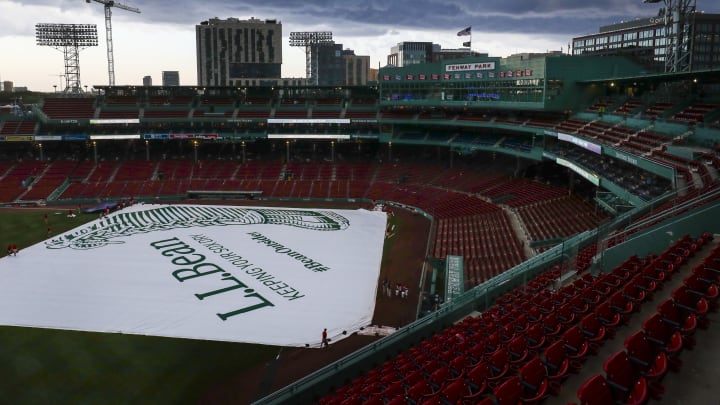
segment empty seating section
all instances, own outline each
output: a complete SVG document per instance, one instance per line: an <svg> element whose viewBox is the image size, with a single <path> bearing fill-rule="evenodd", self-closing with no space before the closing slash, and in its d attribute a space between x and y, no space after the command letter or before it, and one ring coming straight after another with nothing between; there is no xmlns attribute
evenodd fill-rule
<svg viewBox="0 0 720 405"><path fill-rule="evenodd" d="M526 121L524 125L530 127L553 128L560 124L561 120L557 118L540 118L534 117Z"/></svg>
<svg viewBox="0 0 720 405"><path fill-rule="evenodd" d="M24 200L40 200L46 198L55 190L68 178L69 174L73 173L78 165L78 162L72 161L56 161L49 164L40 177L35 181L27 192L20 197Z"/></svg>
<svg viewBox="0 0 720 405"><path fill-rule="evenodd" d="M305 108L286 107L283 109L279 108L275 111L274 118L294 118L303 119L308 118L309 111Z"/></svg>
<svg viewBox="0 0 720 405"><path fill-rule="evenodd" d="M133 95L129 96L112 95L107 97L103 100L103 104L109 106L139 106L139 98Z"/></svg>
<svg viewBox="0 0 720 405"><path fill-rule="evenodd" d="M549 186L541 183L523 179L518 179L483 190L483 194L492 199L493 203L504 204L513 207L517 207L546 199L556 198L565 195L568 191L558 188Z"/></svg>
<svg viewBox="0 0 720 405"><path fill-rule="evenodd" d="M442 218L438 222L435 238L433 256L443 258L449 255L460 255L464 257L465 277L466 288L471 288L516 265L525 260L520 243L515 236L509 220L504 212L493 207L482 213Z"/></svg>
<svg viewBox="0 0 720 405"><path fill-rule="evenodd" d="M235 116L238 118L268 118L270 114L270 110L269 106L262 107L254 106L248 106L244 105L239 107L236 111Z"/></svg>
<svg viewBox="0 0 720 405"><path fill-rule="evenodd" d="M364 110L362 109L356 108L354 109L348 109L345 113L344 118L355 119L376 119L378 115L377 111L373 109Z"/></svg>
<svg viewBox="0 0 720 405"><path fill-rule="evenodd" d="M171 118L189 118L191 110L185 109L170 110L166 108L162 109L153 109L145 108L142 114L142 118L148 119Z"/></svg>
<svg viewBox="0 0 720 405"><path fill-rule="evenodd" d="M567 119L559 124L556 129L560 132L564 132L572 134L577 132L583 127L590 122L582 120L576 119Z"/></svg>
<svg viewBox="0 0 720 405"><path fill-rule="evenodd" d="M631 98L626 100L622 105L615 110L615 114L622 114L627 115L636 113L639 108L643 103L640 99Z"/></svg>
<svg viewBox="0 0 720 405"><path fill-rule="evenodd" d="M536 341L523 335L531 323L519 307L513 307L513 302L528 301L534 294L546 289L560 273L553 269L531 281L524 292L519 289L507 294L508 302L496 305L477 316L470 316L423 340L355 378L347 384L318 400L317 405L360 403L427 404L496 403L491 398L496 399L503 404L515 404L522 400L526 403L538 403L559 389L559 381L553 381L537 351L541 347L530 348Z"/></svg>
<svg viewBox="0 0 720 405"><path fill-rule="evenodd" d="M517 208L516 211L522 220L528 231L532 240L544 240L571 236L597 227L606 216L594 211L593 207L574 196L563 196L556 198L539 201Z"/></svg>
<svg viewBox="0 0 720 405"><path fill-rule="evenodd" d="M589 111L602 113L610 110L612 105L616 102L611 98L605 98L597 101L587 109Z"/></svg>
<svg viewBox="0 0 720 405"><path fill-rule="evenodd" d="M578 397L583 405L614 403L642 404L651 399L660 400L666 391L663 381L670 370L679 371L684 365L681 356L684 349L691 349L696 345L695 332L708 327L707 312L717 302L720 271L716 270L720 255L720 248L716 245L701 263L692 268L690 275L685 277L679 287L675 288L667 299L655 300L656 310L642 320L641 328L629 331L623 342L624 349L615 352L605 359L602 367L604 374L594 374L581 385L578 391ZM706 244L712 240L712 234L706 233L696 239L686 236L675 243L664 253L650 262L641 273L631 277L631 283L647 286L644 290L650 294L655 290L650 287L654 283L661 284L679 270L676 266L684 263Z"/></svg>
<svg viewBox="0 0 720 405"><path fill-rule="evenodd" d="M432 335L426 336L397 354L389 356L379 364L350 378L349 382L315 401L317 405L366 403L417 404L537 404L561 392L569 377L581 373L592 375L596 370L583 370L590 358L594 358L607 341L620 339L626 348L604 359L603 373L593 375L580 388L578 394L581 404L644 403L650 398L660 398L664 390L662 380L669 369L682 363L676 360L684 340L690 338L690 329L682 336L681 326L669 327L675 320L663 321L659 314L653 317L655 324L646 319L642 332L629 331L627 339L615 335L651 296L638 286L648 287L646 272L651 268L659 274L677 272L677 267L666 266L663 261L679 250L697 249L711 239L711 235L706 234L696 240L685 235L660 255L650 255L644 259L632 256L611 271L594 276L587 274L569 281L558 289L556 284L561 272L557 266L496 299L495 304L478 314L472 314ZM716 248L703 264L692 271L696 280L700 274L713 280L693 283L695 301L716 300L720 258L720 248ZM683 304L675 297L670 304L686 317L693 313L699 317L705 305ZM465 219L459 218L443 226L459 226ZM689 255L672 262L685 263ZM690 281L686 278L683 288L689 288Z"/></svg>
<svg viewBox="0 0 720 405"><path fill-rule="evenodd" d="M698 104L692 104L686 107L680 111L674 114L670 119L676 121L687 122L693 124L701 122L704 122L706 115L720 108L720 105L712 104L696 103Z"/></svg>
<svg viewBox="0 0 720 405"><path fill-rule="evenodd" d="M646 109L642 113L643 117L649 119L656 119L661 117L667 110L671 109L674 105L673 103L665 102L656 102L651 105Z"/></svg>
<svg viewBox="0 0 720 405"><path fill-rule="evenodd" d="M85 119L94 117L95 110L94 106L95 100L94 98L46 98L43 105L42 110L49 118L53 119L76 118Z"/></svg>
<svg viewBox="0 0 720 405"><path fill-rule="evenodd" d="M37 123L34 121L27 120L29 121L6 121L0 128L0 135L34 135L35 133Z"/></svg>
<svg viewBox="0 0 720 405"><path fill-rule="evenodd" d="M27 188L34 179L40 176L47 166L46 163L31 161L22 161L11 165L0 179L0 201L9 202L14 200L27 190Z"/></svg>
<svg viewBox="0 0 720 405"><path fill-rule="evenodd" d="M341 111L339 107L335 108L321 107L314 107L311 112L311 118L320 119L335 119L340 118Z"/></svg>
<svg viewBox="0 0 720 405"><path fill-rule="evenodd" d="M152 106L177 106L190 107L194 99L194 96L175 95L173 96L163 96L155 95L149 97L147 101L147 105Z"/></svg>

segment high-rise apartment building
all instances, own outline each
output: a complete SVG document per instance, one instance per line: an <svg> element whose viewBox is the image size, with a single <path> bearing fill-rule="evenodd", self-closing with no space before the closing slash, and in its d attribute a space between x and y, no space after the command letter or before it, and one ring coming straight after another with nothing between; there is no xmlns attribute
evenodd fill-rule
<svg viewBox="0 0 720 405"><path fill-rule="evenodd" d="M438 44L434 44L431 42L401 42L391 48L391 53L387 58L387 62L388 66L403 67L416 64L429 63L433 61L433 54L441 50L441 46Z"/></svg>
<svg viewBox="0 0 720 405"><path fill-rule="evenodd" d="M180 86L179 71L162 71L162 86L166 87L175 86Z"/></svg>
<svg viewBox="0 0 720 405"><path fill-rule="evenodd" d="M281 77L282 52L282 24L276 20L263 20L252 18L248 20L240 20L236 18L220 19L214 18L196 25L197 79L198 86L251 86L274 81Z"/></svg>
<svg viewBox="0 0 720 405"><path fill-rule="evenodd" d="M343 58L345 69L345 80L344 84L350 86L366 86L369 79L370 63L370 57L366 55L355 55L353 51L343 51Z"/></svg>
<svg viewBox="0 0 720 405"><path fill-rule="evenodd" d="M662 14L652 17L639 19L601 26L598 33L572 38L572 55L627 55L653 71L673 70L667 68L673 68L678 71L711 69L720 66L720 14L708 14L692 12L682 17L681 24L667 25ZM679 60L670 60L673 54Z"/></svg>

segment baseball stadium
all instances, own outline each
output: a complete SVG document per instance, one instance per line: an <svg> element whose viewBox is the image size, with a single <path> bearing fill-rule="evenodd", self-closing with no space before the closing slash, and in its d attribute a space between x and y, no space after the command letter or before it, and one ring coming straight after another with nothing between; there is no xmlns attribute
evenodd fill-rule
<svg viewBox="0 0 720 405"><path fill-rule="evenodd" d="M93 92L32 94L20 105L0 100L0 169L0 241L9 247L0 259L1 403L387 404L506 404L711 403L717 400L720 276L720 67L715 40L714 65L700 52L704 26L719 36L720 17L705 14L696 23L694 52L668 47L663 58L640 46L627 52L545 53L498 57L482 54L379 70L377 81L363 86L93 86ZM597 39L575 39L577 50Z"/></svg>

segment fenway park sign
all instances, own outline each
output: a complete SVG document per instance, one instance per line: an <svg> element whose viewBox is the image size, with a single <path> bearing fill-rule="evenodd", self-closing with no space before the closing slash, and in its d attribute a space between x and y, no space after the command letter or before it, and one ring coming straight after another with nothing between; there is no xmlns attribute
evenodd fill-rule
<svg viewBox="0 0 720 405"><path fill-rule="evenodd" d="M475 62L477 63L455 64L451 64L445 65L445 71L450 72L465 71L488 70L495 70L495 62Z"/></svg>

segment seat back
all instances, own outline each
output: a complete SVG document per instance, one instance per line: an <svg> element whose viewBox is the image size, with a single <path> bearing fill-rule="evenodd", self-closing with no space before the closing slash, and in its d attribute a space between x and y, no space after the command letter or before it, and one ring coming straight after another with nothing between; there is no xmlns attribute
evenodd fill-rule
<svg viewBox="0 0 720 405"><path fill-rule="evenodd" d="M506 348L502 347L496 351L488 358L488 362L492 371L492 376L496 379L501 377L505 375L509 368L509 361L510 359L509 354Z"/></svg>
<svg viewBox="0 0 720 405"><path fill-rule="evenodd" d="M544 353L545 360L544 361L549 376L557 377L567 372L569 360L567 355L567 351L562 340L559 340L548 346Z"/></svg>
<svg viewBox="0 0 720 405"><path fill-rule="evenodd" d="M615 327L620 323L620 315L616 312L612 308L609 301L607 300L601 303L595 308L594 312L596 315L598 320L606 326Z"/></svg>
<svg viewBox="0 0 720 405"><path fill-rule="evenodd" d="M652 342L663 346L669 343L671 335L673 334L673 328L662 320L662 315L656 312L648 318L643 321L642 328L645 333L647 338Z"/></svg>
<svg viewBox="0 0 720 405"><path fill-rule="evenodd" d="M529 327L526 332L525 335L528 341L528 347L531 349L538 349L544 345L545 341L545 333L541 324L540 323L536 323Z"/></svg>
<svg viewBox="0 0 720 405"><path fill-rule="evenodd" d="M583 300L583 297L579 294L575 296L570 300L570 304L574 312L578 314L582 314L586 313L589 309L589 304Z"/></svg>
<svg viewBox="0 0 720 405"><path fill-rule="evenodd" d="M581 319L580 325L584 333L592 337L598 336L600 331L603 326L600 322L595 313L590 313Z"/></svg>
<svg viewBox="0 0 720 405"><path fill-rule="evenodd" d="M672 295L673 299L679 308L686 312L697 313L700 306L707 306L707 302L701 297L690 292L690 290L686 285L682 285L673 290Z"/></svg>
<svg viewBox="0 0 720 405"><path fill-rule="evenodd" d="M543 325L547 336L548 335L555 335L559 332L561 327L559 318L554 312L545 316L543 320Z"/></svg>
<svg viewBox="0 0 720 405"><path fill-rule="evenodd" d="M641 376L630 360L625 350L620 350L609 357L602 366L606 374L606 379L609 384L622 392L626 393L631 391L634 385Z"/></svg>
<svg viewBox="0 0 720 405"><path fill-rule="evenodd" d="M653 363L654 359L658 352L658 350L654 347L650 343L642 330L640 330L633 333L625 339L624 344L628 357L632 362L637 364L646 369Z"/></svg>
<svg viewBox="0 0 720 405"><path fill-rule="evenodd" d="M432 393L432 388L428 382L424 380L421 380L408 389L407 393L407 397L416 402L416 403L422 398L426 395Z"/></svg>
<svg viewBox="0 0 720 405"><path fill-rule="evenodd" d="M555 313L560 321L564 323L570 323L574 322L575 318L575 313L570 303L566 303L559 306Z"/></svg>
<svg viewBox="0 0 720 405"><path fill-rule="evenodd" d="M515 405L519 402L522 391L520 379L518 376L512 376L495 389L493 393L496 399L497 405Z"/></svg>
<svg viewBox="0 0 720 405"><path fill-rule="evenodd" d="M526 388L533 391L533 395L538 389L547 379L547 371L542 361L539 357L535 356L529 361L518 371L523 384Z"/></svg>
<svg viewBox="0 0 720 405"><path fill-rule="evenodd" d="M513 360L525 359L527 355L528 351L528 343L527 338L523 335L518 335L510 341L506 347Z"/></svg>
<svg viewBox="0 0 720 405"><path fill-rule="evenodd" d="M490 367L486 362L481 362L474 367L468 372L466 376L466 380L469 384L473 386L474 393L476 393L484 391L487 385L487 380L492 374Z"/></svg>
<svg viewBox="0 0 720 405"><path fill-rule="evenodd" d="M485 353L490 354L494 352L500 347L501 343L501 337L499 332L495 332L486 338L484 343L485 347Z"/></svg>
<svg viewBox="0 0 720 405"><path fill-rule="evenodd" d="M622 291L618 291L611 295L608 301L615 311L624 314L629 314L634 308L632 301L630 301L624 296Z"/></svg>
<svg viewBox="0 0 720 405"><path fill-rule="evenodd" d="M457 379L451 383L446 386L441 392L441 397L447 401L454 404L470 393L468 386L466 381L462 379Z"/></svg>
<svg viewBox="0 0 720 405"><path fill-rule="evenodd" d="M565 343L565 347L572 352L576 353L582 351L583 345L587 345L587 341L585 337L579 327L575 325L563 333L562 339Z"/></svg>
<svg viewBox="0 0 720 405"><path fill-rule="evenodd" d="M600 374L596 374L583 383L579 389L577 395L581 405L606 405L615 403L612 392L604 377Z"/></svg>

